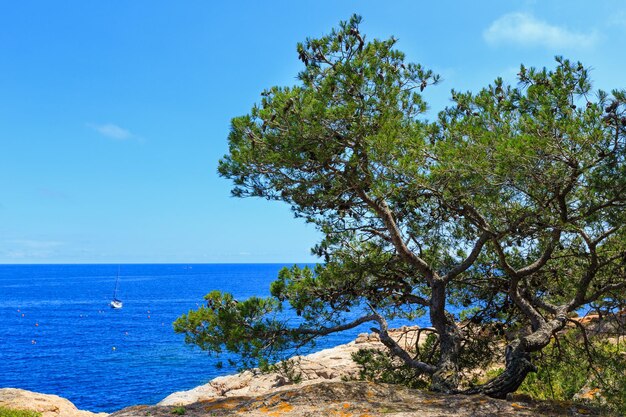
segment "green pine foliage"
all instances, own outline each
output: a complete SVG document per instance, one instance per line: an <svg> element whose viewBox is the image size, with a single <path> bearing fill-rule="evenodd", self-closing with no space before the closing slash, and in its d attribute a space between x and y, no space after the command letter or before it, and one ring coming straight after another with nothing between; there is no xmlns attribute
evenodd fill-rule
<svg viewBox="0 0 626 417"><path fill-rule="evenodd" d="M369 39L360 31L361 17L353 16L326 35L297 44L296 52L303 66L295 86L276 86L264 90L248 114L232 118L228 153L219 162L218 173L233 182L233 196L263 198L289 204L295 216L313 224L324 236L312 251L322 262L313 268L284 268L271 286L270 297L235 300L231 294L214 291L205 297L206 304L181 316L173 325L186 341L212 353L233 352L242 358L244 366L268 367L322 336L370 323L392 355L389 362L377 353L369 353L371 361L393 367L398 359L402 364L395 372L431 379L435 389L455 393L462 382L463 372L496 360L498 343L506 343L510 359L504 374L485 385L487 394L502 398L541 363L541 354L565 327L572 313L592 303L608 311L624 308L626 297L626 95L625 91L594 91L586 66L557 56L554 69L520 67L517 84L509 86L500 78L477 92L452 91L452 101L433 121L425 118L427 92L441 79L419 64L407 62L395 39ZM388 337L389 320L400 318L410 321L427 314L439 339L438 353L425 357L413 357ZM470 335L460 321L472 323ZM288 320L287 308L299 319ZM389 371L381 378L393 380Z"/></svg>

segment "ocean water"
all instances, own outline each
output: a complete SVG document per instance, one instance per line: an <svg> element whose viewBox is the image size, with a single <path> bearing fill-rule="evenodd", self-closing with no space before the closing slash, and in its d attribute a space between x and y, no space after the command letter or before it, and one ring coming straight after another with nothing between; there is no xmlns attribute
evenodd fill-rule
<svg viewBox="0 0 626 417"><path fill-rule="evenodd" d="M118 265L0 265L0 388L13 387L65 397L82 409L111 412L127 406L139 404L154 404L173 392L192 388L205 383L217 376L236 372L236 367L215 368L217 359L198 349L185 345L182 336L173 332L172 323L177 317L202 303L205 294L214 289L232 292L237 298L267 295L270 283L284 265L274 264L160 264L156 265L121 265L118 296L125 303L122 310L109 309L117 273ZM329 336L318 343L317 350L348 342L367 327Z"/></svg>

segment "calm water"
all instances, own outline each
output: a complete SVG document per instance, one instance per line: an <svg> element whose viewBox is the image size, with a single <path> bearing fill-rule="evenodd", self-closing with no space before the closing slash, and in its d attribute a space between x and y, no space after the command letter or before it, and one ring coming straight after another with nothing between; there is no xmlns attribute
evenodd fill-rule
<svg viewBox="0 0 626 417"><path fill-rule="evenodd" d="M108 306L114 288L118 265L0 265L0 387L12 387L59 395L72 401L77 407L93 411L111 411L135 404L154 404L173 392L193 388L217 376L236 372L233 368L216 369L216 360L203 352L185 345L182 336L172 332L172 322L181 314L198 306L205 294L214 289L232 292L237 298L268 294L268 287L284 264L195 264L191 265L122 265L118 295L124 302L124 309L112 310ZM358 329L344 334L331 336L318 344L318 349L347 342L364 329Z"/></svg>

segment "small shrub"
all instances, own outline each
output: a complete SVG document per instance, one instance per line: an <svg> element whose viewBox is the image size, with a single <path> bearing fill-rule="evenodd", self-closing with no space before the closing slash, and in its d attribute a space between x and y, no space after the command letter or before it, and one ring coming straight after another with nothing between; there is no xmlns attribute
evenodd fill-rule
<svg viewBox="0 0 626 417"><path fill-rule="evenodd" d="M623 342L621 344L602 339L591 340L587 348L579 331L570 331L553 342L533 358L538 368L538 372L529 374L517 392L528 394L537 399L572 400L582 400L578 395L584 387L585 391L597 392L598 396L590 396L583 400L598 405L602 405L621 415L626 415L626 379L623 374L626 367L626 347Z"/></svg>
<svg viewBox="0 0 626 417"><path fill-rule="evenodd" d="M469 386L471 387L484 384L493 379L497 377L504 372L504 367L498 367L496 368L492 368L485 371L484 374L474 374L468 382Z"/></svg>
<svg viewBox="0 0 626 417"><path fill-rule="evenodd" d="M41 417L41 413L35 411L29 410L21 410L13 409L5 407L0 407L0 417Z"/></svg>
<svg viewBox="0 0 626 417"><path fill-rule="evenodd" d="M291 383L295 384L299 384L302 380L302 374L299 370L299 363L296 359L292 358L273 364L269 364L267 363L261 364L260 368L262 372L275 372L284 377Z"/></svg>
<svg viewBox="0 0 626 417"><path fill-rule="evenodd" d="M411 388L423 389L429 387L429 380L420 372L401 363L384 351L373 349L362 349L352 354L352 358L361 368L359 371L359 379L363 380L404 385Z"/></svg>
<svg viewBox="0 0 626 417"><path fill-rule="evenodd" d="M172 414L178 415L182 415L186 414L186 408L183 406L176 406L178 407L174 407L171 411Z"/></svg>

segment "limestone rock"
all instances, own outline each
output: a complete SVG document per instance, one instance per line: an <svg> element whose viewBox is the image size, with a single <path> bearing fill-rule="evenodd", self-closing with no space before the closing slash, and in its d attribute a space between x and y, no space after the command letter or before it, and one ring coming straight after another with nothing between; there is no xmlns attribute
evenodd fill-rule
<svg viewBox="0 0 626 417"><path fill-rule="evenodd" d="M59 396L37 393L25 390L12 388L4 388L0 390L0 406L10 408L22 410L30 410L42 413L42 417L107 417L108 413L94 413L77 409L72 402Z"/></svg>
<svg viewBox="0 0 626 417"><path fill-rule="evenodd" d="M109 417L170 417L176 413L184 413L185 417L229 416L248 417L319 417L323 416L352 417L472 417L480 416L521 417L551 416L555 417L576 416L606 416L593 408L574 404L554 403L545 401L537 402L521 398L514 401L499 400L480 395L476 396L439 394L421 390L415 390L400 386L354 381L350 382L324 382L302 386L292 386L288 389L253 397L243 396L212 399L177 407L169 406L153 406L131 407L114 413Z"/></svg>

